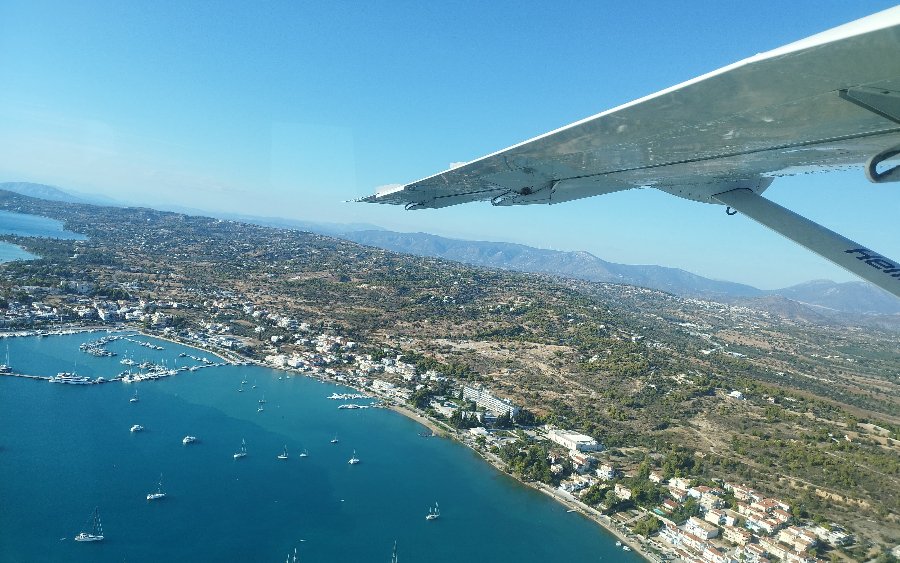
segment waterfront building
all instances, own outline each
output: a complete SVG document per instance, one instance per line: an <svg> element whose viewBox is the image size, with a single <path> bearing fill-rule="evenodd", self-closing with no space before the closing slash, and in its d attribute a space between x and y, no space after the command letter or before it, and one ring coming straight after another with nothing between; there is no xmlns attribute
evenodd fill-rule
<svg viewBox="0 0 900 563"><path fill-rule="evenodd" d="M514 405L507 399L501 399L494 396L488 392L482 387L475 387L463 386L463 399L471 401L495 415L499 416L503 414L507 414L511 417L515 417L518 413L520 408Z"/></svg>
<svg viewBox="0 0 900 563"><path fill-rule="evenodd" d="M604 447L591 437L578 433L561 429L552 428L547 431L547 438L552 441L570 450L575 450L584 452L591 451L600 451Z"/></svg>

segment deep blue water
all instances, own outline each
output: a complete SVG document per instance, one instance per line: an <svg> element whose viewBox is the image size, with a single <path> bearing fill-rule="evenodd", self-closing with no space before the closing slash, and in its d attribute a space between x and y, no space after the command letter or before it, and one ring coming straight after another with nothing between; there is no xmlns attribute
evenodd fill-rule
<svg viewBox="0 0 900 563"><path fill-rule="evenodd" d="M48 218L34 215L22 214L5 211L0 211L0 234L11 234L23 236L43 237L76 240L84 240L84 236L64 229L61 222ZM7 262L15 260L25 260L34 259L36 256L15 245L0 241L0 262Z"/></svg>
<svg viewBox="0 0 900 563"><path fill-rule="evenodd" d="M301 562L389 561L396 540L400 562L506 561L520 563L574 560L640 561L614 547L615 539L595 524L492 468L468 449L447 439L419 437L423 426L387 409L339 410L329 394L349 389L274 370L252 366L224 366L183 373L165 380L74 387L15 377L0 377L0 561L282 561L296 546ZM166 360L171 367L198 363L178 356L181 351L209 356L169 342L155 341L166 349L158 352L120 340L107 346L119 356L99 359L78 351L78 345L98 334L0 339L0 355L9 347L10 363L16 372L41 375L77 370L78 375L112 376L125 368L118 362L126 352L136 360ZM92 545L73 541L96 505L100 509L106 540ZM167 499L149 503L144 496L155 489L161 472ZM441 519L429 522L423 518L434 501L441 505ZM232 458L245 438L249 455L241 461ZM184 447L181 439L191 433L201 441ZM354 450L362 462L352 467L347 462ZM291 458L276 460L285 444ZM145 432L130 433L132 424L143 424ZM257 413L258 399L266 399L265 412ZM249 380L244 392L237 392L242 378ZM128 402L137 388L140 402ZM305 448L309 457L296 455Z"/></svg>

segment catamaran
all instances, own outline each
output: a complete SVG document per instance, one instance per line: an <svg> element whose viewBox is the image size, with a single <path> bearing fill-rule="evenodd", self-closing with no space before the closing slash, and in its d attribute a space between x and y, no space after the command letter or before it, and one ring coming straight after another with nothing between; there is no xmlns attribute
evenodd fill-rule
<svg viewBox="0 0 900 563"><path fill-rule="evenodd" d="M282 453L277 456L277 459L284 460L288 459L288 451L286 445L285 445Z"/></svg>
<svg viewBox="0 0 900 563"><path fill-rule="evenodd" d="M439 507L437 501L434 507L429 507L428 512L425 518L427 520L437 520L440 516L440 512Z"/></svg>
<svg viewBox="0 0 900 563"><path fill-rule="evenodd" d="M246 444L245 440L242 439L242 443L240 451L232 455L234 459L239 459L244 457L247 455Z"/></svg>
<svg viewBox="0 0 900 563"><path fill-rule="evenodd" d="M147 494L146 497L148 501L154 500L158 500L166 497L166 493L161 491L161 487L162 473L158 484L158 488L156 492Z"/></svg>
<svg viewBox="0 0 900 563"><path fill-rule="evenodd" d="M99 512L99 508L96 508L86 524L85 527L90 529L90 531L81 531L74 539L75 541L82 542L87 542L102 541L104 538Z"/></svg>

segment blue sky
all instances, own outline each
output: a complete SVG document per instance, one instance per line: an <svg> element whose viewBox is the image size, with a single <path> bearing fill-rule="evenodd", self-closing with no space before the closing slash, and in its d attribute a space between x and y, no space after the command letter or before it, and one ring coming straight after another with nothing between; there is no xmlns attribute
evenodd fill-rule
<svg viewBox="0 0 900 563"><path fill-rule="evenodd" d="M509 241L562 250L586 250L613 262L671 265L710 277L775 288L813 279L854 280L853 276L741 216L727 217L722 208L680 200L651 190L635 190L554 206L496 208L481 203L434 211L405 212L400 207L342 203L372 193L380 185L412 181L491 152L755 54L892 6L892 2L810 1L782 2L266 2L57 2L0 0L0 181L34 181L145 205L177 205L209 210L321 221L370 223L401 231L422 231L462 238ZM886 255L900 258L900 233L896 227L900 198L892 187L868 184L861 171L778 179L766 196Z"/></svg>

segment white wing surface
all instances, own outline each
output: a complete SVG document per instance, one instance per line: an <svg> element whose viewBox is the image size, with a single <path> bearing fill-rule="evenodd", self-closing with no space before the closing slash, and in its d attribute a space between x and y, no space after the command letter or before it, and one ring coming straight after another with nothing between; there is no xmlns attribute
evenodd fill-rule
<svg viewBox="0 0 900 563"><path fill-rule="evenodd" d="M703 191L689 190L694 185L792 174L812 168L858 165L887 147L900 144L900 7L896 7L777 49L763 53L638 100L604 112L444 172L404 185L402 189L362 199L367 202L404 205L409 209L438 208L471 201L490 200L497 204L555 203L637 187L653 186L670 190L683 186L699 199L710 201ZM847 99L874 97L893 105L894 120Z"/></svg>
<svg viewBox="0 0 900 563"><path fill-rule="evenodd" d="M847 268L846 256L836 261L837 254L850 252L843 237L810 247L807 235L793 236L791 224L760 221L760 206L744 209L733 203L747 198L718 198L720 194L742 188L757 197L778 176L867 164L867 173L873 181L900 181L900 167L880 172L878 164L900 153L900 10L898 6L742 61L443 172L360 200L364 202L404 205L406 209L438 208L474 201L491 201L493 205L552 204L639 187L651 187L701 202L727 204ZM900 296L900 267L875 252L881 267L862 262L852 271ZM896 267L897 278L886 281L873 270L896 272L882 265Z"/></svg>

